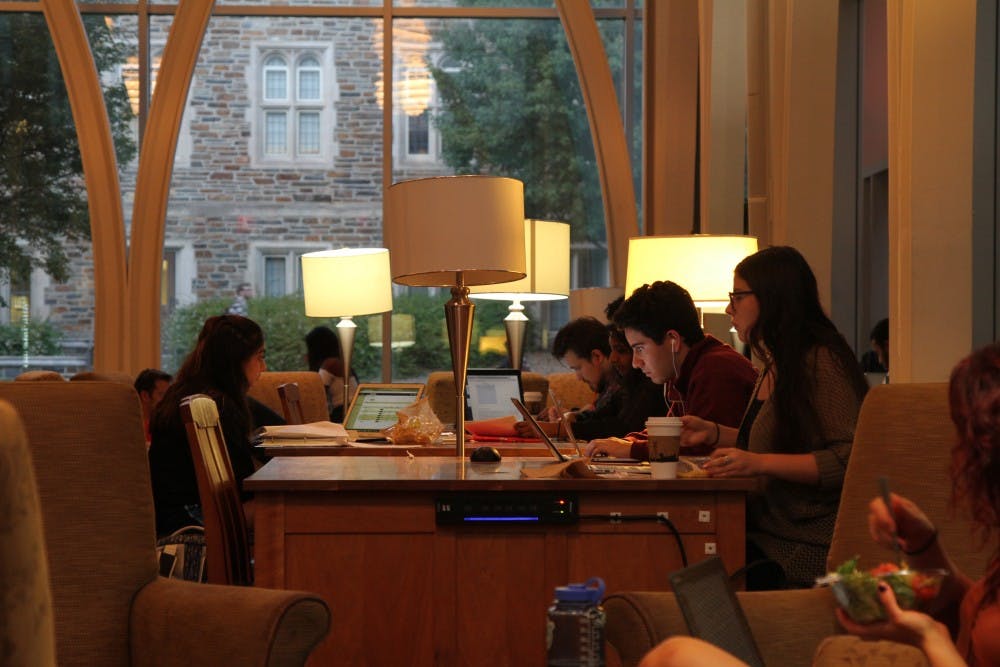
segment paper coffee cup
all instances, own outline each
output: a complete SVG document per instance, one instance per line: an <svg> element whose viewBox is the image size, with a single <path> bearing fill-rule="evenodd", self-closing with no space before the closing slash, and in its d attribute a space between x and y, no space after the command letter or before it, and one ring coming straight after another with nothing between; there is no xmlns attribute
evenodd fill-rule
<svg viewBox="0 0 1000 667"><path fill-rule="evenodd" d="M524 392L524 401L526 406L533 412L537 412L541 410L544 398L542 392L528 391L530 392Z"/></svg>
<svg viewBox="0 0 1000 667"><path fill-rule="evenodd" d="M673 465L670 477L676 477L676 465L680 449L680 436L682 423L680 417L649 417L646 422L649 456L650 463L654 466L653 475L656 476L655 465L659 463L669 463Z"/></svg>
<svg viewBox="0 0 1000 667"><path fill-rule="evenodd" d="M651 473L651 477L655 479L673 479L677 478L677 461L662 461L658 462L650 462Z"/></svg>

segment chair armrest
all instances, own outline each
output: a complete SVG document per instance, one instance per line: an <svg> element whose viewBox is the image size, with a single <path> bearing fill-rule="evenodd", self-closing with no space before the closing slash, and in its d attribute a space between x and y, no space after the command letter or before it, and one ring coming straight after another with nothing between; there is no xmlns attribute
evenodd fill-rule
<svg viewBox="0 0 1000 667"><path fill-rule="evenodd" d="M833 611L835 602L828 589L807 589L780 591L738 592L737 596L744 610L765 664L798 665L810 665L815 650L825 637L839 632ZM643 656L661 641L673 635L688 635L689 631L672 592L627 592L608 596L603 603L607 615L606 638L618 653L624 667L636 666Z"/></svg>
<svg viewBox="0 0 1000 667"><path fill-rule="evenodd" d="M215 667L224 664L271 666L302 665L312 651L326 635L330 624L330 612L325 602L317 596L306 593L271 589L203 584L158 578L142 588L134 599L130 614L130 648L133 666L200 665Z"/></svg>

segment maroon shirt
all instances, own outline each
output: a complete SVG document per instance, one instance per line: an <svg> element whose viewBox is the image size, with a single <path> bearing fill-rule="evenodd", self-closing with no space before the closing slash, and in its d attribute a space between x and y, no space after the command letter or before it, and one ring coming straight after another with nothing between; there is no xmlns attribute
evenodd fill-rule
<svg viewBox="0 0 1000 667"><path fill-rule="evenodd" d="M729 427L738 427L752 395L757 376L757 372L748 359L729 346L710 335L706 334L704 339L690 347L674 383L674 394L680 394L684 401L685 413ZM642 460L648 459L648 447L643 434L643 440L636 439L631 448L631 457ZM702 445L683 449L682 454L695 456L709 454L715 446Z"/></svg>

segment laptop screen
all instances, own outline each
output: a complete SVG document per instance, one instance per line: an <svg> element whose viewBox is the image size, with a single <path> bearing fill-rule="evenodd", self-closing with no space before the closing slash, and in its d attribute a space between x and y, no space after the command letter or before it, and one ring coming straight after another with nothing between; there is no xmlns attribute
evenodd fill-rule
<svg viewBox="0 0 1000 667"><path fill-rule="evenodd" d="M511 398L522 399L521 378L520 371L515 369L468 369L466 384L466 418L472 420L483 420L511 416L517 417L517 412L511 404Z"/></svg>
<svg viewBox="0 0 1000 667"><path fill-rule="evenodd" d="M398 421L397 412L415 402L422 394L423 384L360 384L345 418L344 425L345 429L363 432L376 432L393 425Z"/></svg>

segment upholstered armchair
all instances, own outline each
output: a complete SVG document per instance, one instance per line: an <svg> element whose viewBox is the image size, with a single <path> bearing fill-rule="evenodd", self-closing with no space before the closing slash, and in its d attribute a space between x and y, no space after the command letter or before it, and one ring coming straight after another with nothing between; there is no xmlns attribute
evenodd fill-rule
<svg viewBox="0 0 1000 667"><path fill-rule="evenodd" d="M938 526L942 542L960 569L974 578L982 575L989 555L985 550L973 551L970 522L949 510L950 484L948 473L951 447L956 437L947 406L947 384L895 384L875 386L868 394L861 409L828 559L830 569L858 554L862 566L873 566L894 556L878 547L868 535L867 504L879 493L878 476L889 476L893 491L916 500ZM766 664L792 667L812 664L815 656L817 665L924 665L926 660L917 649L887 642L861 642L845 636L824 640L840 632L833 613L835 603L828 589L737 593ZM608 617L607 636L626 666L636 665L644 654L663 639L676 634L689 634L671 592L630 592L611 596L604 602ZM878 653L878 662L863 662Z"/></svg>
<svg viewBox="0 0 1000 667"><path fill-rule="evenodd" d="M0 398L13 405L24 423L36 478L43 520L55 632L56 655L59 666L170 665L301 665L328 630L329 613L326 603L316 596L297 592L191 583L158 577L153 505L140 406L132 387L110 382L0 382Z"/></svg>

